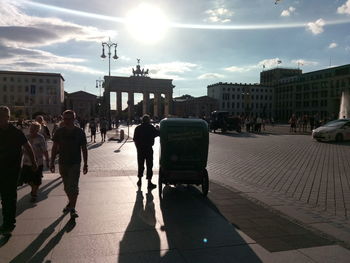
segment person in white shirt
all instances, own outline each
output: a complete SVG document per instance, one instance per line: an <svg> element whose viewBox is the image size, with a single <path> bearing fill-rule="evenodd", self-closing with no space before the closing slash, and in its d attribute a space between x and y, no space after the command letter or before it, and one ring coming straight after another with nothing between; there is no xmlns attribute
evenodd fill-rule
<svg viewBox="0 0 350 263"><path fill-rule="evenodd" d="M43 135L39 133L41 126L38 122L33 122L30 126L29 131L29 135L25 135L32 146L35 157L37 161L38 167L36 170L33 170L31 161L30 157L26 151L24 151L23 164L21 174L21 178L23 182L29 184L31 187L31 202L35 202L37 197L38 189L42 182L44 157L46 162L46 166L49 167L49 157L47 149L47 144L45 139Z"/></svg>

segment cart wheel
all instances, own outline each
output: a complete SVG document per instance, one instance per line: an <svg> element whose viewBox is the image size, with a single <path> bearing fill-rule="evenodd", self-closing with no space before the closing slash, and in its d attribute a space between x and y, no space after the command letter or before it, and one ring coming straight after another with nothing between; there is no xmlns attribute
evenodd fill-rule
<svg viewBox="0 0 350 263"><path fill-rule="evenodd" d="M162 171L160 168L159 172L158 185L159 197L161 200L162 196L162 189L163 191L162 187L163 189L162 182Z"/></svg>
<svg viewBox="0 0 350 263"><path fill-rule="evenodd" d="M209 188L209 182L208 173L206 169L205 168L203 172L202 185L202 194L205 196L207 196Z"/></svg>

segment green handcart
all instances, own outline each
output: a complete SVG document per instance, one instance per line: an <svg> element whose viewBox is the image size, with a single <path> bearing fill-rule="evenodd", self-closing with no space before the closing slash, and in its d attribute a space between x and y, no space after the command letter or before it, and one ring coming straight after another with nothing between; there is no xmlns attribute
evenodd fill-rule
<svg viewBox="0 0 350 263"><path fill-rule="evenodd" d="M160 159L158 188L159 190L159 196L162 197L163 185L193 184L197 185L201 185L203 195L206 196L209 189L209 182L208 173L206 168L208 156L209 136L208 126L207 122L201 119L168 118L162 120L160 123Z"/></svg>

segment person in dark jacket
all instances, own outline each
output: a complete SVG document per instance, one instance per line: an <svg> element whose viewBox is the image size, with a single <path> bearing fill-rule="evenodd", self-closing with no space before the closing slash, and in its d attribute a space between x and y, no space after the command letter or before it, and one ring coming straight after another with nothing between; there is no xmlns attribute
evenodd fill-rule
<svg viewBox="0 0 350 263"><path fill-rule="evenodd" d="M142 117L142 121L141 125L137 126L135 129L133 140L137 149L138 171L138 175L139 179L137 183L138 187L141 187L141 180L143 176L144 168L144 162L146 161L147 172L146 178L148 181L148 189L152 189L156 187L151 181L153 174L152 167L153 169L153 151L152 146L154 145L154 141L155 137L159 136L160 132L154 126L150 124L150 119L149 115L145 115Z"/></svg>
<svg viewBox="0 0 350 263"><path fill-rule="evenodd" d="M0 106L0 171L1 169L0 178L0 194L1 198L3 222L0 228L0 233L4 235L10 234L15 227L16 221L17 188L17 184L21 166L22 156L22 145L28 156L32 166L31 168L35 171L37 168L37 163L31 145L28 141L23 132L15 127L9 122L10 114L9 108L5 106Z"/></svg>

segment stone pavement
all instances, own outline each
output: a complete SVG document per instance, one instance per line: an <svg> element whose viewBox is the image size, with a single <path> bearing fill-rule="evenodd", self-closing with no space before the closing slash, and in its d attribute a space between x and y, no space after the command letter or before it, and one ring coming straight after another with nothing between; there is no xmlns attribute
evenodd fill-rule
<svg viewBox="0 0 350 263"><path fill-rule="evenodd" d="M81 178L81 191L77 208L80 216L74 224L61 212L66 203L61 181L57 174L46 174L37 204L29 203L29 188L25 186L19 189L17 227L10 239L3 237L0 241L0 262L348 262L350 252L338 244L336 240L302 224L289 216L278 212L274 206L268 206L260 192L252 190L256 185L251 186L250 192L244 190L249 188L247 184L226 185L227 180L220 182L214 173L208 198L203 198L196 187L165 188L163 201L159 201L157 188L149 193L144 184L140 192L136 188L136 151L132 142L119 143L112 141L105 143L89 144L89 173ZM155 147L155 160L158 158L158 141ZM158 165L155 161L155 175L154 182L156 182ZM215 142L220 135L213 135L210 142ZM210 160L214 163L218 160Z"/></svg>
<svg viewBox="0 0 350 263"><path fill-rule="evenodd" d="M328 240L270 212L262 207L248 201L243 197L218 185L213 184L208 199L202 197L201 193L194 187L165 188L162 203L158 198L156 189L151 192L146 190L145 185L138 191L135 176L81 176L81 191L77 208L80 216L75 223L60 211L67 203L62 187L61 179L55 174L45 176L38 202L34 204L29 202L29 187L22 187L19 191L17 226L9 240L1 238L0 262L347 262L350 252ZM230 215L241 221L238 226L232 225L223 215ZM277 235L281 240L278 244L270 241Z"/></svg>

